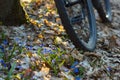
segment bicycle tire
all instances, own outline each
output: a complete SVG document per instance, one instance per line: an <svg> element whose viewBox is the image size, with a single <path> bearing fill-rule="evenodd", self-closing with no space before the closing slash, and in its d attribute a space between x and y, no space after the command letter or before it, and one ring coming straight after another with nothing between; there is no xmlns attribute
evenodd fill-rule
<svg viewBox="0 0 120 80"><path fill-rule="evenodd" d="M66 32L68 35L71 41L72 41L76 48L80 49L81 51L81 49L87 51L85 50L89 51L93 51L95 49L96 45L97 38L96 35L97 34L96 29L96 23L94 14L93 7L91 1L92 0L86 0L87 8L89 14L88 15L89 20L90 24L90 31L91 29L90 33L90 37L88 43L86 43L82 40L79 38L78 37L73 28L71 24L67 14L66 11L63 0L54 0L58 11L58 13L60 17L65 30L66 30Z"/></svg>

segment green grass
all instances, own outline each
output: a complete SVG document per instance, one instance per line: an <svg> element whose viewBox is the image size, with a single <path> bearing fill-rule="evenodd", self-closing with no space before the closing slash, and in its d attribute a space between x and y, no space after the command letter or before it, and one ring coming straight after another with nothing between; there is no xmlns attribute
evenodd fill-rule
<svg viewBox="0 0 120 80"><path fill-rule="evenodd" d="M65 52L60 50L59 47L56 52L55 50L53 54L47 53L50 55L46 56L44 56L46 55L41 53L41 49L38 50L38 54L45 63L50 66L50 68L54 71L55 75L57 75L59 71L59 69L64 63L66 61L61 59L61 58L64 53L65 55Z"/></svg>

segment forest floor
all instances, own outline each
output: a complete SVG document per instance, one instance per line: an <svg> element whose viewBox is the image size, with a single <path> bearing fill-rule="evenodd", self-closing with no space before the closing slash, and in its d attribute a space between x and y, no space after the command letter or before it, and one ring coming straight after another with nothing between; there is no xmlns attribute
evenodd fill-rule
<svg viewBox="0 0 120 80"><path fill-rule="evenodd" d="M113 24L111 26L100 23L97 12L95 13L97 21L97 32L98 38L96 48L94 52L85 52L77 50L67 36L67 35L61 23L59 16L56 11L56 8L54 4L53 0L36 0L32 2L24 2L25 9L28 14L30 20L29 24L25 24L20 26L0 26L0 50L1 48L0 57L0 80L14 80L12 79L19 80L24 80L22 79L31 80L100 80L98 79L105 80L120 80L120 4L119 6L120 2L119 0L111 0L112 8L112 13L113 19L111 24ZM28 0L24 0L22 1L26 1Z"/></svg>

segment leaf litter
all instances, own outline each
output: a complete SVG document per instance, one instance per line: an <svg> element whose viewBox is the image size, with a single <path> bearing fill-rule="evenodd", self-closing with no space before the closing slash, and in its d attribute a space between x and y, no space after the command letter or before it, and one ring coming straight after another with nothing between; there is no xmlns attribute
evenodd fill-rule
<svg viewBox="0 0 120 80"><path fill-rule="evenodd" d="M115 1L111 1L112 5L113 12L113 16L112 27L110 27L97 21L98 39L96 50L93 52L88 52L78 51L74 46L67 36L67 35L61 23L59 16L56 11L56 8L54 4L53 0L45 0L47 1L41 0L22 0L26 2L24 2L25 8L30 18L30 23L28 24L24 24L20 26L0 26L0 31L1 29L4 33L5 34L1 36L0 34L0 41L1 45L0 49L4 51L3 48L7 53L7 49L6 47L14 44L14 43L23 49L19 52L19 55L16 55L12 58L10 63L12 64L16 61L16 67L11 76L11 79L15 79L17 78L18 80L25 79L32 80L36 79L55 80L61 80L65 79L70 80L78 80L103 79L108 80L112 79L115 80L119 80L120 76L119 74L120 72L120 26L119 28L120 23L119 18L120 20L120 15L118 11L119 11L120 7L116 2L120 2L119 0ZM6 78L7 75L6 75L4 70L8 70L1 63L3 58L0 57L1 64L0 65L0 74L1 80ZM5 41L1 44L3 36L4 36L9 40L8 42L8 46ZM63 53L60 58L55 59L55 55L60 55L61 51L64 51L64 55ZM51 61L51 67L46 61L40 58L44 56L46 60ZM39 53L44 55L43 56L39 56L38 51L38 49L42 50ZM54 74L54 70L57 70L57 75ZM57 68L53 70L52 66ZM57 62L56 67L54 64ZM61 61L65 61L62 64ZM61 66L57 65L61 63ZM7 63L5 62L4 62L5 65Z"/></svg>

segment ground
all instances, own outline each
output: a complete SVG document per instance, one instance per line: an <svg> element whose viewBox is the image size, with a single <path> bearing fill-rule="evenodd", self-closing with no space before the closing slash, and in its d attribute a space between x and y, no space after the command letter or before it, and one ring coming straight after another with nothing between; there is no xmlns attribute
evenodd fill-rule
<svg viewBox="0 0 120 80"><path fill-rule="evenodd" d="M80 80L80 79L85 80L99 79L106 80L119 80L120 78L120 74L119 76L120 70L120 21L120 1L118 0L111 0L112 8L112 13L113 19L111 25L104 24L99 21L99 18L97 13L95 13L97 22L97 30L98 38L96 48L94 52L86 52L78 51L74 46L67 36L67 35L61 23L59 16L56 11L56 8L53 1L51 0L37 0L30 3L27 2L23 5L25 5L25 9L28 14L30 18L30 20L29 24L24 24L20 26L0 26L0 33L3 35L0 35L0 49L2 49L5 57L0 57L0 63L1 61L0 70L1 68L0 74L1 80L5 78L5 77L13 79L16 78L19 80L25 79L32 80L39 79L39 80L43 79L47 80L51 79L52 80L64 80L62 79L71 80L75 80L73 79ZM11 64L12 69L9 70L9 66L7 66ZM12 50L8 49L12 46ZM8 73L5 71L8 70ZM24 0L22 1L26 1L28 0ZM83 53L85 54L80 54ZM5 59L7 58L8 60Z"/></svg>

